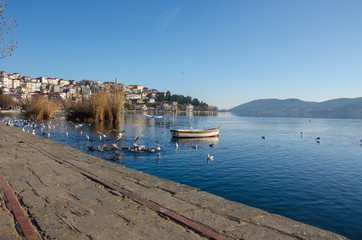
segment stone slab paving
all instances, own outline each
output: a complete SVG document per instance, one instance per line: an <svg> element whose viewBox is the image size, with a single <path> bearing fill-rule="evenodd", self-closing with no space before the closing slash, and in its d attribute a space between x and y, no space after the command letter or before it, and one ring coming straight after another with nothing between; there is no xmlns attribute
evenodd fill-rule
<svg viewBox="0 0 362 240"><path fill-rule="evenodd" d="M207 239L207 237L132 199L123 194L102 185L63 164L57 162L27 144L28 142L45 150L54 156L78 167L130 192L137 194L146 199L158 204L230 239L347 239L342 236L251 207L222 198L195 188L163 179L92 156L51 140L24 132L19 129L0 123L0 171L4 176L14 192L41 239ZM6 205L6 200L0 189L0 239L22 239L21 231L17 230L17 225L11 212ZM10 133L18 137L6 134Z"/></svg>

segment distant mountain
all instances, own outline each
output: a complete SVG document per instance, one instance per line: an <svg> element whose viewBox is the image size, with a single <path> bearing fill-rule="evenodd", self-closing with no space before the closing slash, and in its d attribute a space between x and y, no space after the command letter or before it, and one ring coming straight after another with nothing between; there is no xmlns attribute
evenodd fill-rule
<svg viewBox="0 0 362 240"><path fill-rule="evenodd" d="M312 117L329 118L362 118L362 97L358 98L343 98L330 100L322 102L309 102L296 99L287 99L283 100L275 99L265 99L252 101L230 109L227 111L244 116L267 117L307 117L314 118Z"/></svg>

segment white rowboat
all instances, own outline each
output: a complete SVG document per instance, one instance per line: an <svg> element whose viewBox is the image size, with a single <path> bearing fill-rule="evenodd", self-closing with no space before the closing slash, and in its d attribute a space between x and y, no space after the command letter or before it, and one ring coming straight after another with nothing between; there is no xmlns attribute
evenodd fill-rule
<svg viewBox="0 0 362 240"><path fill-rule="evenodd" d="M214 137L218 137L219 135L220 127L216 128L206 129L195 129L181 130L183 129L177 130L170 130L172 137L179 138L197 138Z"/></svg>
<svg viewBox="0 0 362 240"><path fill-rule="evenodd" d="M163 116L150 115L146 114L145 115L146 117L151 118L163 118Z"/></svg>

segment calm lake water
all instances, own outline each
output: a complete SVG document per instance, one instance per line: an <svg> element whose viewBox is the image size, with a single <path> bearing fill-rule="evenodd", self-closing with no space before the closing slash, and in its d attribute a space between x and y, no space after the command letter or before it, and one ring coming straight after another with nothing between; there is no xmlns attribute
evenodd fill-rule
<svg viewBox="0 0 362 240"><path fill-rule="evenodd" d="M139 144L156 148L155 137L162 144L160 152L136 154L124 150L117 153L115 158L115 151L89 151L86 146L113 142L116 136L113 131L100 141L98 131L106 133L114 126L88 125L75 129L72 123L61 120L52 121L53 128L35 132L39 135L46 137L43 132L50 133L50 138L85 152L144 172L202 189L230 200L236 201L340 234L352 239L362 239L362 146L360 142L362 135L362 119L316 119L294 118L255 118L235 116L229 113L219 113L214 116L165 116L161 119L149 119L142 115L124 115L120 124L117 128L125 131L123 140L119 144L125 147L131 146L135 137L139 136ZM179 140L177 149L170 133L170 128L205 128L221 126L220 138L201 141ZM207 161L207 154L214 155L214 161ZM87 134L95 141L89 142L85 136ZM266 135L266 140L260 137ZM315 141L320 136L320 142ZM212 142L215 147L209 147Z"/></svg>

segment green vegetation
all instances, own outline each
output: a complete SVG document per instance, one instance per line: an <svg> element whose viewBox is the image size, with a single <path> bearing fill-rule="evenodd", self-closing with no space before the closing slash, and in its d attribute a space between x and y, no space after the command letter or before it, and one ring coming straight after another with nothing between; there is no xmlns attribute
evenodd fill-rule
<svg viewBox="0 0 362 240"><path fill-rule="evenodd" d="M156 102L162 103L163 102L176 102L180 105L186 105L191 104L194 106L194 110L199 111L205 111L210 110L210 106L202 101L200 101L196 98L193 98L189 96L186 97L182 95L173 94L171 95L170 91L165 92L160 92L158 93L156 98ZM212 107L211 109L213 110L216 108Z"/></svg>

